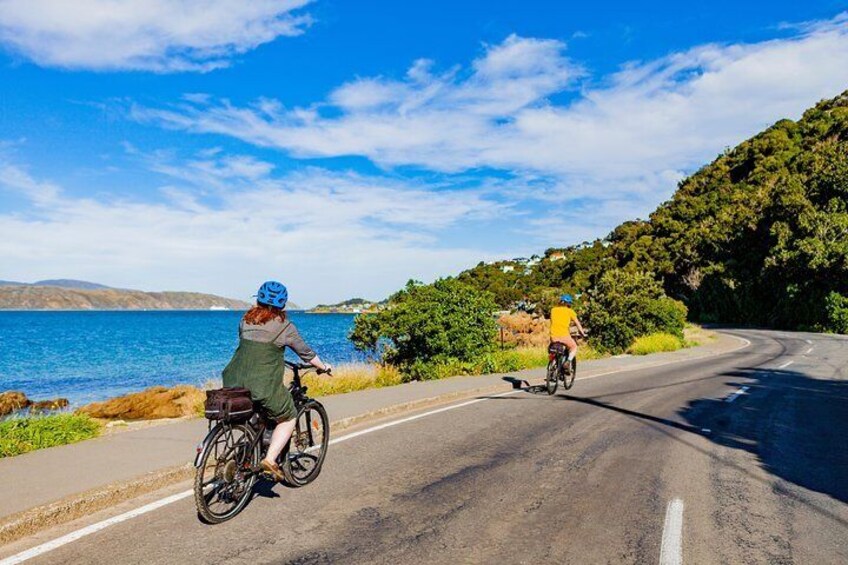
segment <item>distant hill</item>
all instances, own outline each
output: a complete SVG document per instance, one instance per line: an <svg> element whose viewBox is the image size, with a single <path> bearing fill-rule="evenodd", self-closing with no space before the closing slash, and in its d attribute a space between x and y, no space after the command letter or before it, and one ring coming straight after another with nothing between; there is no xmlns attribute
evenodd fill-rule
<svg viewBox="0 0 848 565"><path fill-rule="evenodd" d="M208 294L188 292L148 292L107 288L81 288L35 285L20 285L0 284L0 310L194 310L225 309L242 310L251 307L247 302Z"/></svg>
<svg viewBox="0 0 848 565"><path fill-rule="evenodd" d="M0 286L48 286L61 288L82 289L92 290L112 288L98 283L72 279L49 279L47 280L42 280L30 283L0 280Z"/></svg>
<svg viewBox="0 0 848 565"><path fill-rule="evenodd" d="M90 290L107 289L112 288L105 285L86 281L70 279L49 279L35 282L32 286L50 286L62 288L79 289Z"/></svg>

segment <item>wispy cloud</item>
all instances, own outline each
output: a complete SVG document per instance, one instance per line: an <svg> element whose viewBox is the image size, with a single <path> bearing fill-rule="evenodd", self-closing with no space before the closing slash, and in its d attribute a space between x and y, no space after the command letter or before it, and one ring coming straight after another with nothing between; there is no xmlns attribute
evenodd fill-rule
<svg viewBox="0 0 848 565"><path fill-rule="evenodd" d="M137 70L161 72L202 71L228 66L234 57L279 37L300 35L311 21L309 16L297 11L311 0L102 0L1 0L0 5L0 44L40 65L73 69L118 70Z"/></svg>
<svg viewBox="0 0 848 565"><path fill-rule="evenodd" d="M281 101L263 100L250 107L236 106L225 100L183 104L169 108L133 108L133 115L138 119L189 131L225 134L266 147L276 147L300 158L362 155L384 167L409 165L451 172L487 167L511 171L531 171L559 176L584 175L598 179L638 177L688 169L779 118L794 115L820 98L835 95L848 85L848 20L841 16L833 20L807 25L794 37L753 44L705 45L649 62L631 63L614 75L579 82L587 73L567 56L562 42L510 36L503 44L486 47L485 53L471 64L469 72L454 68L437 74L431 61L416 61L403 79L364 78L339 86L322 102L306 108L286 109ZM567 103L551 103L552 95L569 95ZM568 92L579 84L581 93Z"/></svg>
<svg viewBox="0 0 848 565"><path fill-rule="evenodd" d="M180 159L156 154L142 156L146 165L167 176L156 201L72 197L55 184L34 179L26 169L6 158L0 161L0 189L13 190L31 200L32 208L11 213L0 213L0 256L5 264L14 264L17 277L35 279L58 274L107 282L117 286L204 290L244 297L256 281L273 276L290 281L298 302L348 298L351 293L383 297L411 277L429 278L436 274L449 274L485 255L483 250L441 245L439 231L462 222L476 222L504 212L504 207L477 190L432 192L410 182L314 168L277 177L271 165L246 156Z"/></svg>

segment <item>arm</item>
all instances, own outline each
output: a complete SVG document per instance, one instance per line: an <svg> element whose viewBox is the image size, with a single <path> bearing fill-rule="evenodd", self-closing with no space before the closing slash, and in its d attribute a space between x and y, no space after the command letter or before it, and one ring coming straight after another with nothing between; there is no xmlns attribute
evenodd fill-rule
<svg viewBox="0 0 848 565"><path fill-rule="evenodd" d="M294 325L289 323L276 341L277 345L289 347L304 361L309 363L322 371L331 371L331 366L320 359L316 353L303 339Z"/></svg>
<svg viewBox="0 0 848 565"><path fill-rule="evenodd" d="M332 366L328 363L324 363L317 355L308 362L321 371L327 372L331 372Z"/></svg>
<svg viewBox="0 0 848 565"><path fill-rule="evenodd" d="M576 325L581 336L584 338L586 337L586 333L579 320L575 315L574 321Z"/></svg>

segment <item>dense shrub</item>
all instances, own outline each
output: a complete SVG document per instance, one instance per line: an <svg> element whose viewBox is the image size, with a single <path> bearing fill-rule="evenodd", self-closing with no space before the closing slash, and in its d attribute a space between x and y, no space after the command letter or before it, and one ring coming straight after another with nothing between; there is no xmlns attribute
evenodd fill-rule
<svg viewBox="0 0 848 565"><path fill-rule="evenodd" d="M848 334L848 297L832 291L827 297L825 301L825 305L827 316L827 330L843 334Z"/></svg>
<svg viewBox="0 0 848 565"><path fill-rule="evenodd" d="M593 343L601 349L615 353L626 350L636 338L653 333L668 333L682 339L684 326L686 321L686 307L680 302L666 296L660 284L648 273L618 269L612 269L603 275L591 293L591 298L583 311L583 322L591 331Z"/></svg>
<svg viewBox="0 0 848 565"><path fill-rule="evenodd" d="M444 279L428 285L410 281L405 288L391 297L387 307L379 313L357 317L350 337L355 346L362 350L379 351L384 361L398 366L406 373L422 378L421 364L446 363L469 363L492 349L497 331L496 323L493 316L496 306L490 294L453 279Z"/></svg>

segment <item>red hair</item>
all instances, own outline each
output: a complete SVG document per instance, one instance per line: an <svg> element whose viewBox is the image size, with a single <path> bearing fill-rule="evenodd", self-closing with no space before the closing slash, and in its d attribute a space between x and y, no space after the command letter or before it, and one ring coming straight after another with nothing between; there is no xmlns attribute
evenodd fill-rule
<svg viewBox="0 0 848 565"><path fill-rule="evenodd" d="M276 318L283 322L286 318L286 314L283 309L258 303L248 311L247 311L243 318L243 321L251 325L263 325Z"/></svg>

